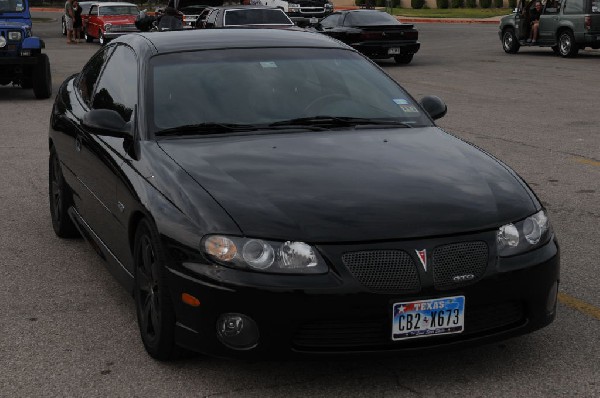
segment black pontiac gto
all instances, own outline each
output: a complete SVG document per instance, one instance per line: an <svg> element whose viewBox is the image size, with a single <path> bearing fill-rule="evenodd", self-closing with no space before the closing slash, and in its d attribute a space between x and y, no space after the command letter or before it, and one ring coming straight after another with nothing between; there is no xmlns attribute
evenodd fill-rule
<svg viewBox="0 0 600 398"><path fill-rule="evenodd" d="M95 53L81 72L68 78L61 86L52 111L49 133L49 203L54 232L62 238L85 236L113 273L134 296L142 341L151 356L164 361L186 349L219 356L250 358L406 352L489 342L534 331L554 321L559 277L559 249L544 207L523 180L501 161L436 127L433 121L446 113L446 105L437 97L427 96L417 102L377 66L350 47L313 32L229 29L130 34L115 40Z"/></svg>

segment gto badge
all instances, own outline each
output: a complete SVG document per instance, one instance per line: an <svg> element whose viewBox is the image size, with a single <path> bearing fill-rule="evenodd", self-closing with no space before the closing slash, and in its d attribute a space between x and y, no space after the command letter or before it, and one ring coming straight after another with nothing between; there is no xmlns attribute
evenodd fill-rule
<svg viewBox="0 0 600 398"><path fill-rule="evenodd" d="M426 273L427 271L427 262L426 249L422 249L424 250L415 250L420 261Z"/></svg>
<svg viewBox="0 0 600 398"><path fill-rule="evenodd" d="M471 274L468 274L464 275L458 275L453 277L453 281L456 282L461 282L473 280L475 277L475 275Z"/></svg>

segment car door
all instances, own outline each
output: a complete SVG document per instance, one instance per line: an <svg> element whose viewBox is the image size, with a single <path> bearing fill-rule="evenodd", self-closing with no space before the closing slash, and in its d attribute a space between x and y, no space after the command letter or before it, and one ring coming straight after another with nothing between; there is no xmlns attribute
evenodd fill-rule
<svg viewBox="0 0 600 398"><path fill-rule="evenodd" d="M79 132L81 144L81 157L83 165L79 176L92 197L83 206L84 218L95 234L110 250L118 260L128 257L128 246L122 243L127 241L126 228L120 223L118 215L123 211L123 204L117 201L116 196L117 184L120 178L120 165L124 162L123 153L124 139L98 134L82 124ZM112 46L94 90L88 109L108 109L116 111L126 121L133 121L137 103L138 87L138 72L136 55L131 48L123 44Z"/></svg>
<svg viewBox="0 0 600 398"><path fill-rule="evenodd" d="M559 10L560 4L558 1L550 0L545 3L542 15L540 16L539 31L539 40L540 44L555 44L556 40L560 17Z"/></svg>
<svg viewBox="0 0 600 398"><path fill-rule="evenodd" d="M90 7L89 15L87 19L86 28L87 35L97 38L99 29L99 23L98 18L99 6L95 4Z"/></svg>
<svg viewBox="0 0 600 398"><path fill-rule="evenodd" d="M524 40L528 37L529 33L529 25L528 21L529 19L528 8L528 3L532 4L526 0L520 0L515 15L515 35L520 41Z"/></svg>

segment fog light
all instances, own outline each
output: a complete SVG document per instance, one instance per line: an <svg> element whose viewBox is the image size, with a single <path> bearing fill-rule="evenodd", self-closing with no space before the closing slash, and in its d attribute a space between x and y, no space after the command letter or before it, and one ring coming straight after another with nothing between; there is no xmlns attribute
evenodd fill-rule
<svg viewBox="0 0 600 398"><path fill-rule="evenodd" d="M27 57L31 55L31 50L21 50L21 56Z"/></svg>
<svg viewBox="0 0 600 398"><path fill-rule="evenodd" d="M550 290L547 299L546 309L548 314L552 314L555 310L557 301L558 287L558 282L555 282L551 289Z"/></svg>
<svg viewBox="0 0 600 398"><path fill-rule="evenodd" d="M258 328L255 322L250 318L242 314L228 313L220 316L217 321L216 326L217 332L217 336L223 344L230 348L240 350L246 350L254 348L257 345L259 336Z"/></svg>

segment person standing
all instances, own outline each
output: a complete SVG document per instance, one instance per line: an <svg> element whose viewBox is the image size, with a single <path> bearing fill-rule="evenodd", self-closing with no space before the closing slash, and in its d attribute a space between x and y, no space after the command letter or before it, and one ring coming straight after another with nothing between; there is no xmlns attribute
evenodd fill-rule
<svg viewBox="0 0 600 398"><path fill-rule="evenodd" d="M65 21L67 36L67 44L71 44L76 42L73 39L73 19L74 13L72 0L67 0L65 4Z"/></svg>
<svg viewBox="0 0 600 398"><path fill-rule="evenodd" d="M79 43L80 37L81 39L82 25L82 9L77 0L73 0L73 29L74 39L76 43Z"/></svg>

